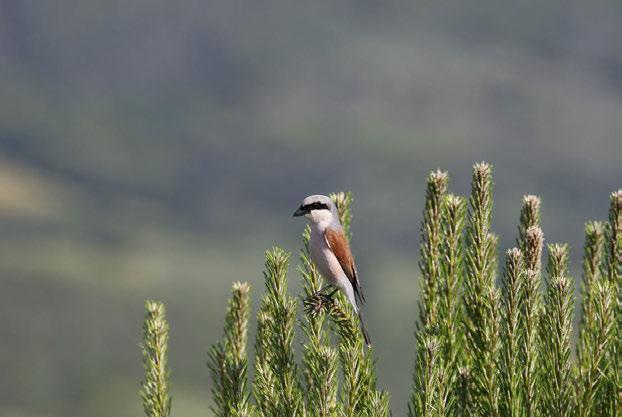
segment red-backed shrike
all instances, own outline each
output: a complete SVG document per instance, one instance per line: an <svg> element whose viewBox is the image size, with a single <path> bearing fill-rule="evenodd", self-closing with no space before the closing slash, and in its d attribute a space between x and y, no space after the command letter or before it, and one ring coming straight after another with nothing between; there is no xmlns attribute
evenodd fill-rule
<svg viewBox="0 0 622 417"><path fill-rule="evenodd" d="M323 277L328 281L329 285L319 291L320 293L332 286L336 288L329 296L339 289L344 293L358 315L365 342L370 346L370 340L364 324L360 305L364 303L365 299L357 272L356 266L335 205L329 197L321 195L313 195L305 198L300 206L293 215L306 217L311 229L311 233L309 245L311 256Z"/></svg>

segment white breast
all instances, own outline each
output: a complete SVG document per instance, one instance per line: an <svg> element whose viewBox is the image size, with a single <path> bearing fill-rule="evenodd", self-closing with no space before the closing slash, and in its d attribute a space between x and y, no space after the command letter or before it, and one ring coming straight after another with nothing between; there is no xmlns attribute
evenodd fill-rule
<svg viewBox="0 0 622 417"><path fill-rule="evenodd" d="M321 230L320 229L312 226L312 231L310 239L310 249L311 255L320 272L329 283L343 289L346 283L349 288L350 284L349 281L337 259L328 246Z"/></svg>

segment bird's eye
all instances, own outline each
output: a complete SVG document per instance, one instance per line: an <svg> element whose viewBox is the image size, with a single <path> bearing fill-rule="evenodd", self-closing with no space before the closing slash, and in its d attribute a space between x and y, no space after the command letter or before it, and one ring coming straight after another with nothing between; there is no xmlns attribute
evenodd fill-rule
<svg viewBox="0 0 622 417"><path fill-rule="evenodd" d="M301 205L301 209L310 211L313 210L319 210L324 209L329 210L329 209L328 205L320 202L315 202L305 205Z"/></svg>
<svg viewBox="0 0 622 417"><path fill-rule="evenodd" d="M313 205L312 209L318 210L327 209L328 211L328 207L326 204L319 202L314 202Z"/></svg>

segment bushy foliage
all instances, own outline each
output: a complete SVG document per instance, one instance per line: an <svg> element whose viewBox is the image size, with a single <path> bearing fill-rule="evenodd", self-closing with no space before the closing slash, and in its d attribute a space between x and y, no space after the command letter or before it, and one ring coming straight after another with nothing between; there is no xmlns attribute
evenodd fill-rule
<svg viewBox="0 0 622 417"><path fill-rule="evenodd" d="M143 334L142 353L145 376L140 393L143 403L145 413L149 417L166 417L170 415L171 405L171 398L168 391L169 387L169 372L167 360L168 340L168 324L165 318L166 310L164 304L154 301L147 301L145 305L146 313L143 328Z"/></svg>
<svg viewBox="0 0 622 417"><path fill-rule="evenodd" d="M413 389L408 409L410 417L480 416L505 417L611 417L620 415L622 389L620 384L622 244L622 190L611 194L609 222L588 222L586 228L579 330L573 329L574 282L568 271L568 246L560 243L547 245L547 268L542 272L544 237L540 224L540 198L530 195L523 197L519 218L517 246L506 251L503 271L497 276L497 236L491 231L493 182L491 165L484 163L474 165L470 199L448 194L448 173L434 170L428 177L420 246L421 295L416 329ZM250 286L235 282L228 308L222 340L209 349L208 362L213 382L213 413L219 417L259 416L264 417L386 417L390 415L388 393L378 390L372 348L366 348L353 310L340 293L332 301L314 295L322 288L322 279L308 252L309 228L304 229L298 269L302 280L303 294L300 300L287 293L287 276L290 254L277 247L267 251L264 274L265 290L257 316L253 382L248 381L247 337L250 305ZM168 331L163 305L148 301L144 329L143 356L146 377L141 394L148 417L170 416L170 399L166 358ZM351 194L331 194L349 237ZM300 361L295 353L296 338L303 338Z"/></svg>

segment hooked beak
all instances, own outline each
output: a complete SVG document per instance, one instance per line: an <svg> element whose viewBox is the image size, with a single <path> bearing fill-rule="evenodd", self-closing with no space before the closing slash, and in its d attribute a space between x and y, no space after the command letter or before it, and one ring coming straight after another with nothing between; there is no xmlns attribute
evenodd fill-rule
<svg viewBox="0 0 622 417"><path fill-rule="evenodd" d="M308 212L305 210L301 207L300 207L293 213L293 217L305 216L304 215Z"/></svg>

